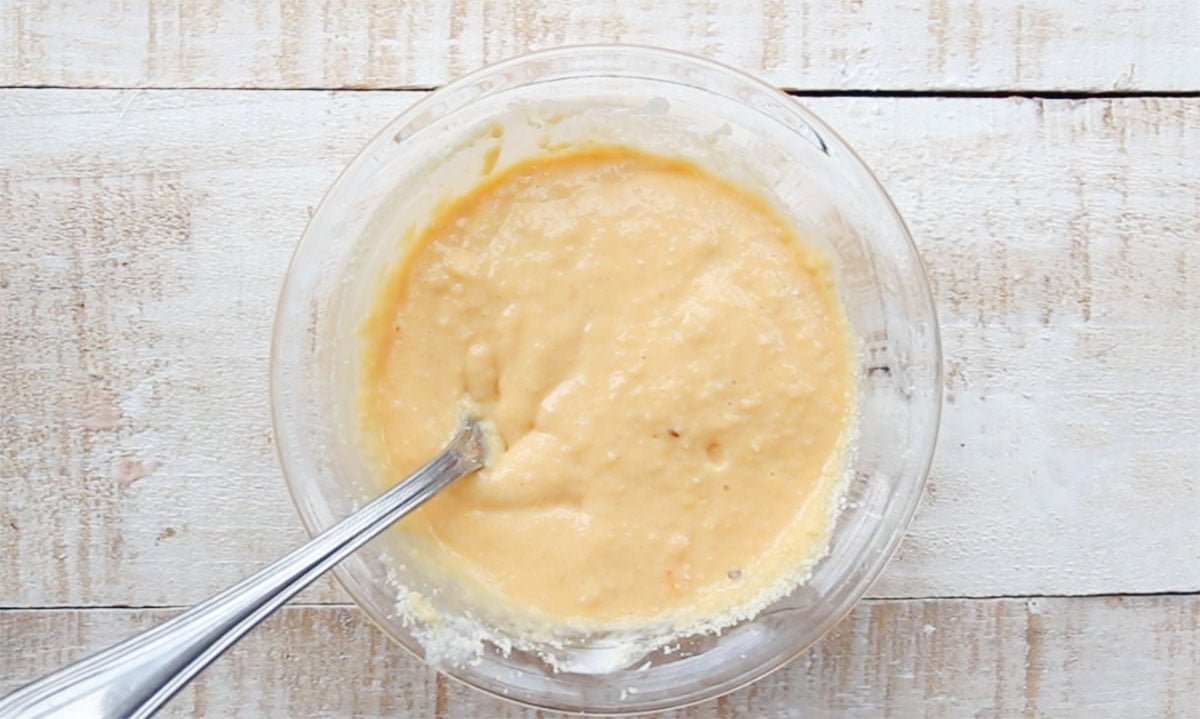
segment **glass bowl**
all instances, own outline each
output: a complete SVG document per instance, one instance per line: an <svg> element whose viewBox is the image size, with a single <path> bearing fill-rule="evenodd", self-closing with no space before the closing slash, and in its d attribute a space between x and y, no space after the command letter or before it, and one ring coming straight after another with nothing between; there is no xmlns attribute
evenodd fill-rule
<svg viewBox="0 0 1200 719"><path fill-rule="evenodd" d="M689 636L671 646L632 653L601 638L577 641L552 657L504 642L478 644L469 659L432 647L427 628L400 609L407 588L440 599L439 613L452 618L473 614L454 591L416 569L399 531L387 533L338 566L334 573L360 607L392 638L434 667L481 690L537 707L573 712L613 714L661 710L716 697L762 677L810 646L851 610L893 554L917 505L934 447L940 413L941 367L937 321L924 269L905 226L887 194L858 157L829 127L787 95L747 75L709 61L663 50L624 46L586 46L537 52L483 69L426 96L384 128L340 175L315 211L292 260L278 305L271 355L271 392L275 434L287 484L307 531L320 533L380 491L355 437L357 326L365 318L373 284L399 257L441 201L467 190L485 170L502 167L558 144L585 141L632 145L661 154L682 155L759 189L791 219L803 235L826 246L835 263L848 318L859 344L856 437L839 514L826 556L816 564L808 580L755 616L714 635Z"/></svg>

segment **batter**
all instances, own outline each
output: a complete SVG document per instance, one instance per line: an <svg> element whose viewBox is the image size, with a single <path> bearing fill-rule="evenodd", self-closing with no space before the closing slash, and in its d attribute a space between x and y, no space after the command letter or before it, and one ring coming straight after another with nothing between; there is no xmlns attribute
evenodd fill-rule
<svg viewBox="0 0 1200 719"><path fill-rule="evenodd" d="M486 469L454 484L402 523L402 529L427 541L441 565L510 607L544 621L615 628L665 621L684 625L785 592L825 550L835 510L854 399L852 344L826 255L803 241L767 202L688 163L619 147L526 160L485 181L439 213L404 262L384 283L364 328L363 430L378 459L381 482L405 476L439 451L458 423L465 401L494 423L505 446Z"/></svg>

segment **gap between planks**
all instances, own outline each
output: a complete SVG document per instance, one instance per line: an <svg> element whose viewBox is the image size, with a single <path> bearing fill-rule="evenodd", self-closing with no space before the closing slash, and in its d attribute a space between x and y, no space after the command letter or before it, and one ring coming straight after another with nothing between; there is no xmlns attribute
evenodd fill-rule
<svg viewBox="0 0 1200 719"><path fill-rule="evenodd" d="M872 596L859 600L863 604L889 604L931 602L937 601L992 602L1039 600L1072 600L1185 597L1200 597L1200 592L1182 591L1152 592L1097 593L1087 594L1004 594L973 596L969 595L938 595L911 597L893 596ZM82 604L57 604L32 606L16 605L0 606L0 613L16 612L104 611L108 610L131 611L168 611L188 609L195 605L181 604ZM283 606L301 609L347 609L359 606L351 602L291 602Z"/></svg>
<svg viewBox="0 0 1200 719"><path fill-rule="evenodd" d="M995 90L960 90L948 89L904 90L835 89L807 90L783 87L778 89L791 96L805 98L890 98L1018 99L1063 100L1178 98L1185 99L1200 98L1200 90L1124 91L1071 91L1003 89ZM444 85L353 86L259 87L234 87L214 85L63 85L47 84L33 85L9 84L0 86L0 91L13 90L123 91L144 91L183 92L194 91L217 92L339 92L372 93L404 92L427 93L441 89Z"/></svg>

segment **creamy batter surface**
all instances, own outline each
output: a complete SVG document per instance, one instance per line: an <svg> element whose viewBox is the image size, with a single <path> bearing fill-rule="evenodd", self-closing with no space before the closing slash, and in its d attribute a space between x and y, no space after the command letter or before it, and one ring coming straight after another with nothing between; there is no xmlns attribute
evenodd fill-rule
<svg viewBox="0 0 1200 719"><path fill-rule="evenodd" d="M766 201L689 163L624 148L604 148L545 157L518 163L445 206L380 288L363 329L362 429L384 484L404 476L436 454L452 434L467 400L494 423L505 445L485 470L456 483L400 524L402 530L423 539L439 565L506 606L542 621L622 628L652 621L695 622L786 591L825 550L836 509L854 404L853 346L826 254L807 243Z"/></svg>

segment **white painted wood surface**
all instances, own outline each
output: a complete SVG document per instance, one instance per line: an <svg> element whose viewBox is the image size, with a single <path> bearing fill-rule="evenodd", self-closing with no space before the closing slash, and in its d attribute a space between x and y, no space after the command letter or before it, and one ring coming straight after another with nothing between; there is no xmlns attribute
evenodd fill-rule
<svg viewBox="0 0 1200 719"><path fill-rule="evenodd" d="M141 627L232 582L303 539L274 458L267 404L266 368L273 303L292 248L312 208L339 169L380 126L420 96L419 92L85 89L154 86L177 88L427 87L526 47L614 39L676 46L746 67L781 85L812 90L899 90L920 96L805 99L855 146L893 194L927 260L943 318L948 400L930 487L907 539L867 603L809 654L756 686L678 716L1193 716L1200 700L1200 2L980 2L713 3L684 0L620 3L451 2L344 8L323 4L0 2L0 488L0 692ZM178 716L532 716L438 678L391 647L327 580L218 664L170 708ZM940 90L1049 92L1137 91L1138 96L1070 99L936 96Z"/></svg>
<svg viewBox="0 0 1200 719"><path fill-rule="evenodd" d="M807 89L1114 91L1119 90L1188 91L1200 87L1200 5L1193 0L840 0L639 0L592 2L565 0L466 0L348 3L326 0L284 3L138 0L118 3L83 0L0 0L0 80L11 86L158 87L422 88L443 83L479 66L534 49L579 43L616 42L673 47L753 70L779 86Z"/></svg>
<svg viewBox="0 0 1200 719"><path fill-rule="evenodd" d="M1099 597L1082 599L1046 598L991 600L874 600L863 603L821 642L769 678L737 693L684 710L658 715L662 719L734 718L809 719L824 717L1086 717L1090 719L1195 716L1200 687L1200 597ZM167 716L262 717L392 717L526 719L547 715L496 700L429 671L394 645L355 608L342 606L287 607L222 658L168 706ZM167 617L171 610L69 609L5 612L0 629L10 635L54 637L52 643L22 643L0 663L0 693Z"/></svg>
<svg viewBox="0 0 1200 719"><path fill-rule="evenodd" d="M266 383L269 326L279 282L311 206L354 151L416 93L103 91L7 91L0 127L7 144L0 215L5 333L14 362L0 369L0 399L13 415L0 432L13 463L0 489L2 510L20 529L0 526L7 549L0 558L0 602L22 606L189 603L213 591L300 539L271 446ZM1200 590L1200 369L1200 100L835 99L808 103L846 133L891 189L927 259L942 314L948 385L943 431L928 494L903 550L874 591L883 596L1059 595ZM189 580L181 585L160 580L183 571Z"/></svg>

